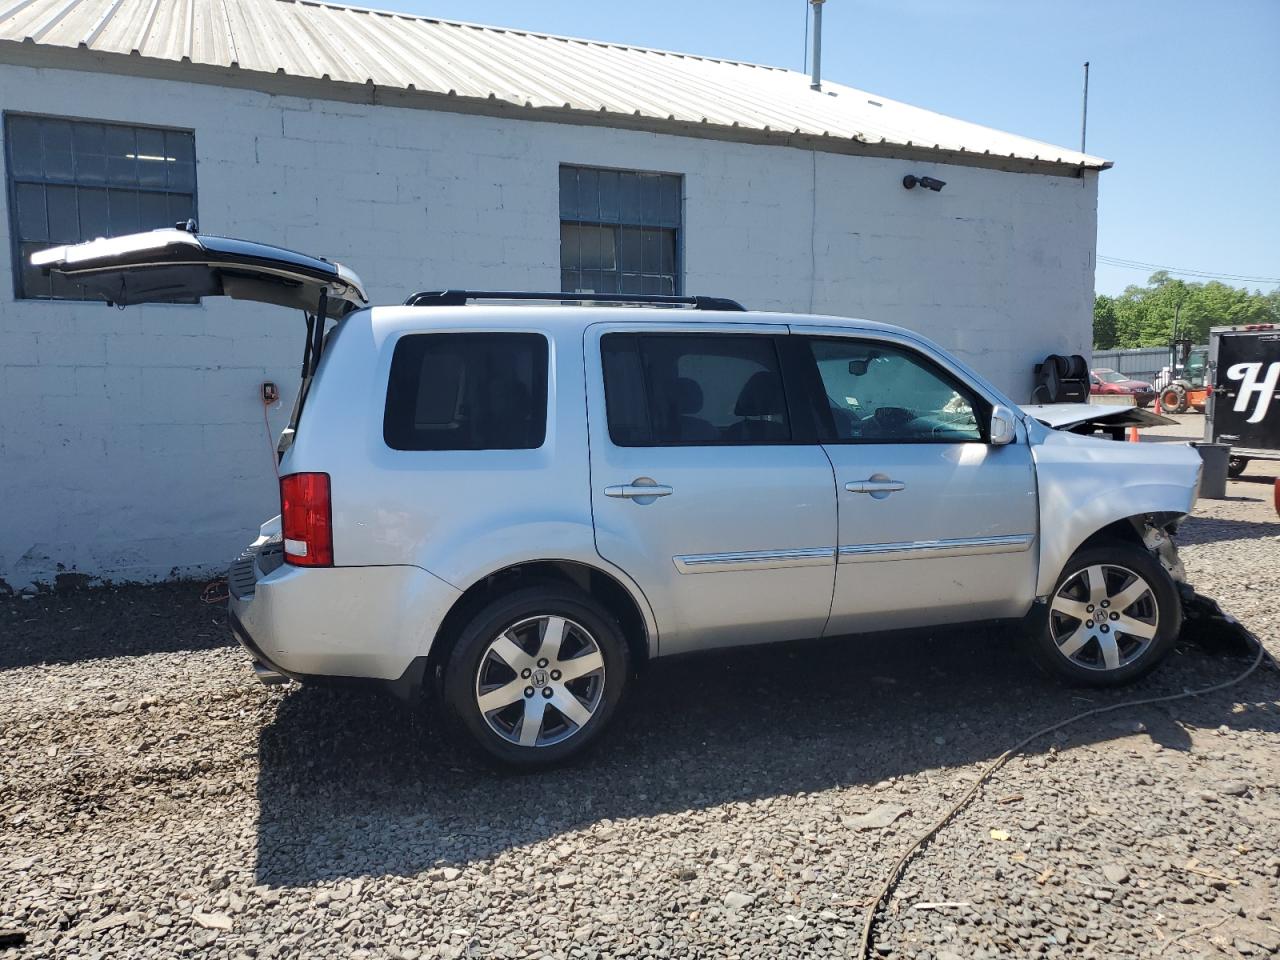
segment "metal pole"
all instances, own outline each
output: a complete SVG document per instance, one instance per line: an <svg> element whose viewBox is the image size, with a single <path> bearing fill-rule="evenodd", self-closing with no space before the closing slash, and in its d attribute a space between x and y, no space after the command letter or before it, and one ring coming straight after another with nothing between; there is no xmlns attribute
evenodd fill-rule
<svg viewBox="0 0 1280 960"><path fill-rule="evenodd" d="M803 58L804 64L801 72L808 72L809 42L809 1L805 0L806 6L806 11L804 33L804 53Z"/></svg>
<svg viewBox="0 0 1280 960"><path fill-rule="evenodd" d="M1081 146L1081 153L1086 153L1087 125L1088 99L1089 73L1090 65L1087 60L1083 65L1084 75L1083 102L1082 111Z"/></svg>
<svg viewBox="0 0 1280 960"><path fill-rule="evenodd" d="M813 10L813 67L811 89L816 90L821 90L821 62L822 40L822 11L825 0L809 0Z"/></svg>

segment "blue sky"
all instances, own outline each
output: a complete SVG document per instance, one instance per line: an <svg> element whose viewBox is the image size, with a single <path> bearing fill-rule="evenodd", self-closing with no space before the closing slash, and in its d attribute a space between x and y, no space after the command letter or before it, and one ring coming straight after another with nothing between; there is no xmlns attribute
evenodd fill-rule
<svg viewBox="0 0 1280 960"><path fill-rule="evenodd" d="M1280 0L1070 0L827 0L824 17L824 76L853 86L989 126L1068 146L1079 147L1082 63L1091 61L1088 151L1116 163L1101 175L1098 253L1110 257L1239 276L1280 278ZM803 68L805 0L378 0L361 0L367 6ZM1145 283L1149 271L1098 265L1098 292L1117 293L1130 283ZM1234 284L1270 290L1278 284Z"/></svg>

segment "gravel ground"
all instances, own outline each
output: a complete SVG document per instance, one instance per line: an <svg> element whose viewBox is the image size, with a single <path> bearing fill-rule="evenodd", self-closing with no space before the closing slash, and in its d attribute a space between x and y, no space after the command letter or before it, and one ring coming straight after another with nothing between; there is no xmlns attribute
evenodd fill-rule
<svg viewBox="0 0 1280 960"><path fill-rule="evenodd" d="M1037 673L1009 633L970 629L932 637L864 641L853 659L847 642L760 649L659 664L643 678L611 737L584 763L544 775L497 774L439 735L429 719L372 694L258 686L241 651L227 644L223 610L200 603L198 584L0 598L0 927L24 930L28 939L0 957L824 957L854 954L866 904L896 856L973 781L986 763L1028 732L1095 705L1205 685L1240 672L1249 660L1187 644L1153 678L1117 694L1067 690ZM938 960L978 957L1268 957L1280 950L1280 676L1266 668L1231 690L1191 700L1118 712L1081 723L1016 757L907 869L876 929L878 954ZM1257 464L1223 502L1202 502L1180 539L1192 579L1280 653L1280 521L1270 504L1275 464Z"/></svg>

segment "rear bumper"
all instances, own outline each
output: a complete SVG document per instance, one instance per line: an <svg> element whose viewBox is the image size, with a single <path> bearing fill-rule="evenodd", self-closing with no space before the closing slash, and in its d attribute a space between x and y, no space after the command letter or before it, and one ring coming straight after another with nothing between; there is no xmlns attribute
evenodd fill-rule
<svg viewBox="0 0 1280 960"><path fill-rule="evenodd" d="M259 540L233 566L229 574L229 621L233 633L257 664L274 673L294 679L311 681L370 680L397 681L411 675L429 651L443 618L461 592L420 568L408 566L301 568L277 562L270 541Z"/></svg>

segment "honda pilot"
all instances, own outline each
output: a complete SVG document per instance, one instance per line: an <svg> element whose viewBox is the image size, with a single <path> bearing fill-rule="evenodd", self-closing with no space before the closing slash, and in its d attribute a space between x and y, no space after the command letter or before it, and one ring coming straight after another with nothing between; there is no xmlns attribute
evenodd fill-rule
<svg viewBox="0 0 1280 960"><path fill-rule="evenodd" d="M223 295L301 308L307 322L301 389L279 449L280 510L230 570L230 625L264 681L382 681L404 694L430 698L489 755L513 765L533 766L562 761L601 736L639 669L654 657L819 636L854 645L869 632L991 621L1019 622L1030 654L1068 682L1111 686L1140 678L1166 657L1180 630L1179 566L1171 535L1195 502L1201 460L1184 444L1124 444L1049 428L954 356L910 330L864 320L748 311L728 299L630 295L448 291L415 295L405 305L368 307L357 276L338 265L260 244L201 235L190 226L38 252L32 261L116 305Z"/></svg>

